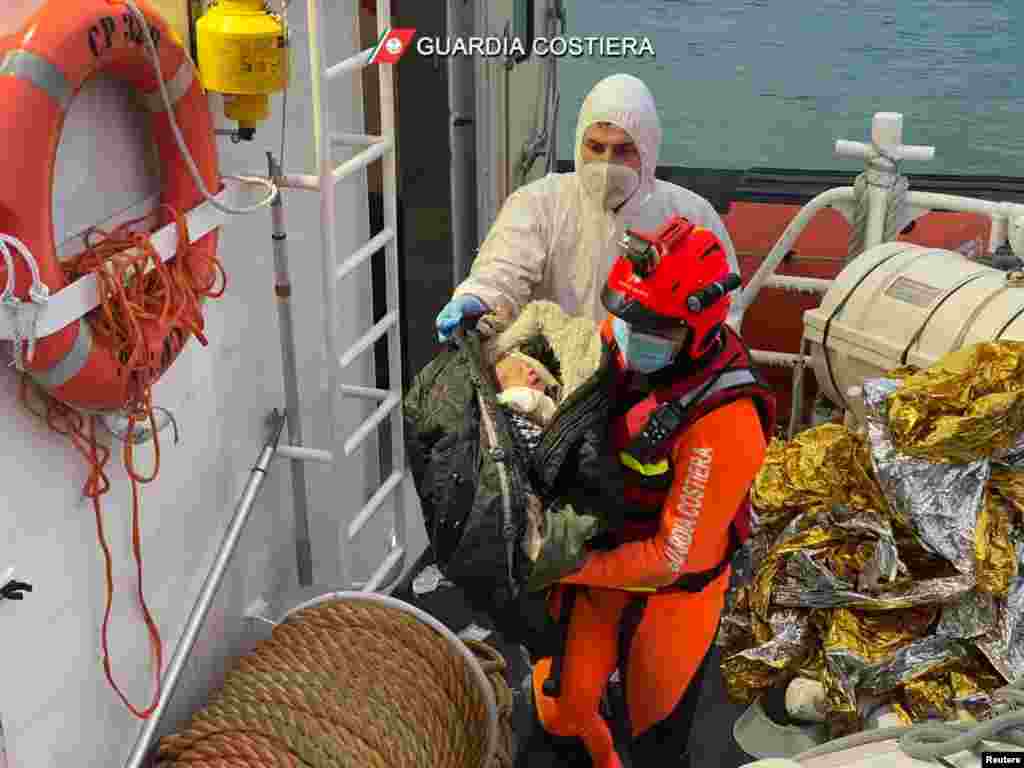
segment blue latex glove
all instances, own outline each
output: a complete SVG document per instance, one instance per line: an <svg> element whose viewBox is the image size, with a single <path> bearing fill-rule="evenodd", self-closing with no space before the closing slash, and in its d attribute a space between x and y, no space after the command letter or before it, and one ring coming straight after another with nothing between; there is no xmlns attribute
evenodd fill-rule
<svg viewBox="0 0 1024 768"><path fill-rule="evenodd" d="M436 319L436 325L438 333L438 340L442 342L447 341L464 318L485 315L489 310L486 305L476 296L468 295L461 295L455 297L448 302L438 315Z"/></svg>

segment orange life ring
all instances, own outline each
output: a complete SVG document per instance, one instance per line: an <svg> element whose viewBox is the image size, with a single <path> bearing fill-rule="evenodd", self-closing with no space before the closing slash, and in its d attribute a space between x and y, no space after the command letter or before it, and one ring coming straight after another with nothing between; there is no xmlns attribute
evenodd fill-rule
<svg viewBox="0 0 1024 768"><path fill-rule="evenodd" d="M0 232L14 235L27 245L38 263L41 277L53 295L67 284L56 251L52 219L52 188L57 151L66 112L84 83L97 74L109 74L135 88L151 113L151 132L159 152L162 186L161 203L177 211L187 211L204 201L178 149L140 23L127 6L115 0L75 0L71 2L49 2L30 18L23 30L0 44L0 163L9 181L0 185ZM126 406L130 379L114 352L95 339L88 319L83 317L37 342L32 360L25 363L26 371L54 397L74 407L96 412L114 411ZM207 189L215 194L221 190L216 141L206 96L191 60L164 19L143 0L135 3L149 23L176 120ZM189 248L190 269L209 270L216 252L218 231L214 229ZM162 369L173 363L188 337L156 328L163 335ZM31 273L21 259L16 259L14 294L25 301L31 284ZM0 286L6 279L6 268L0 264Z"/></svg>

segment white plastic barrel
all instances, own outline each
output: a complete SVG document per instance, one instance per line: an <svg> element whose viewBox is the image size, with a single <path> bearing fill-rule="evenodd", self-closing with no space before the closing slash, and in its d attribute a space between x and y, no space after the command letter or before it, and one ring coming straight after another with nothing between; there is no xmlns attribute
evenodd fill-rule
<svg viewBox="0 0 1024 768"><path fill-rule="evenodd" d="M859 415L859 404L841 396L867 379L880 376L904 363L926 368L949 352L984 340L1024 340L1024 274L1008 273L974 262L955 252L898 242L878 245L855 259L839 274L819 307L804 313L805 336L811 344L812 366L821 391L835 404L848 407Z"/></svg>

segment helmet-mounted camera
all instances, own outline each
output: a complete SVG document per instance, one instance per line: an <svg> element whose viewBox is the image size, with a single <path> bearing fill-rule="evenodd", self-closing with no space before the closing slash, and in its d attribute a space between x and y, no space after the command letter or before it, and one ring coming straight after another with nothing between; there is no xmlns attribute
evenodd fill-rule
<svg viewBox="0 0 1024 768"><path fill-rule="evenodd" d="M662 332L683 326L692 330L690 354L697 357L712 343L726 317L730 303L727 295L741 286L740 276L731 271L722 242L710 229L696 226L681 216L673 216L652 234L628 229L621 241L622 255L612 268L602 296L605 308L638 331Z"/></svg>

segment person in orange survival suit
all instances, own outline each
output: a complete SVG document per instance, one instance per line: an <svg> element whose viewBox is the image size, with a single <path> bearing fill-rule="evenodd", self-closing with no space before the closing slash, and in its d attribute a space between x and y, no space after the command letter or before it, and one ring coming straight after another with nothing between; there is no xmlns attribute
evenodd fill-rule
<svg viewBox="0 0 1024 768"><path fill-rule="evenodd" d="M604 546L591 548L578 570L557 580L548 606L566 630L562 656L537 660L531 678L533 731L523 735L516 768L591 764L597 768L644 767L672 768L689 765L687 745L702 677L723 608L732 555L750 533L749 489L763 459L775 422L775 398L757 376L744 343L725 323L730 303L729 292L740 286L739 276L730 272L722 245L713 233L676 216L651 235L629 232L623 242L625 255L616 260L601 297L610 314L600 329L618 367L610 438L627 475L624 501L628 523ZM600 705L610 676L619 669L626 707L616 723L625 738L615 739Z"/></svg>

